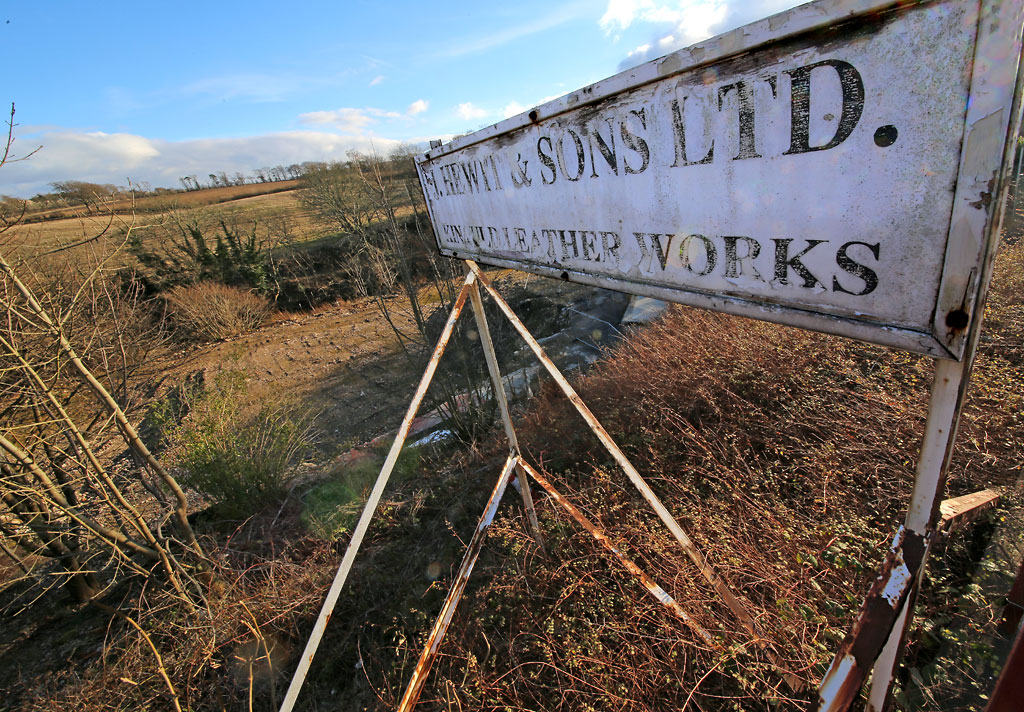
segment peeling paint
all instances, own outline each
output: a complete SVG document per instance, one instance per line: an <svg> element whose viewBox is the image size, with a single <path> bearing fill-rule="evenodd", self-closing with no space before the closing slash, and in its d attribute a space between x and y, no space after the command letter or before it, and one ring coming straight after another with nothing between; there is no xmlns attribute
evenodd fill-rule
<svg viewBox="0 0 1024 712"><path fill-rule="evenodd" d="M912 576L906 565L900 560L890 573L889 577L881 594L882 598L886 600L893 609L897 608L900 602L902 596L906 590Z"/></svg>
<svg viewBox="0 0 1024 712"><path fill-rule="evenodd" d="M992 148L1000 152L1005 136L1005 129L1004 108L1000 108L972 123L968 130L965 154L966 159L962 171L963 175L976 178L984 175L987 181L991 168L991 160Z"/></svg>

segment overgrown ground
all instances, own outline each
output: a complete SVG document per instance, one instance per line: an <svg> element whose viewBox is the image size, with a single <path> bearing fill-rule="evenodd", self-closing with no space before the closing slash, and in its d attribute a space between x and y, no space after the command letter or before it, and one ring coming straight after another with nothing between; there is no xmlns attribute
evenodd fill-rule
<svg viewBox="0 0 1024 712"><path fill-rule="evenodd" d="M923 359L824 336L675 307L658 322L635 332L576 384L583 397L756 618L788 671L813 687L851 620L905 507L925 411L931 364ZM717 638L717 650L697 641L546 497L537 497L548 553L543 557L526 534L517 497L510 491L426 688L422 709L531 710L796 709L807 695L790 691L776 666L749 640L553 387L548 386L519 418L520 439L532 461ZM237 524L206 514L196 519L220 568L208 592L206 623L180 617L172 597L154 588L123 587L107 592L102 604L132 609L148 637L96 607L73 609L54 601L30 614L19 606L36 595L32 587L7 588L0 656L6 709L168 709L173 702L161 666L184 709L275 709L346 542L357 507L348 500L372 481L380 455L372 452L360 463L338 461L296 485L286 500ZM403 461L339 603L300 702L300 709L390 709L400 696L504 456L498 437L466 452L421 450ZM995 485L1009 488L1000 517L1013 521L1019 511L1018 483L1024 456L1020 385L1024 374L1024 243L1004 244L947 495L952 496ZM935 558L901 687L904 708L927 709L937 694L953 709L977 709L991 671L977 661L998 617L1000 586L975 589L971 551L979 542L962 537ZM304 349L314 348L330 361L337 325L369 338L373 324L340 309L277 324L206 351L210 363L230 362L233 348L258 390L275 384L310 398L295 381ZM400 382L384 360L378 377L367 366L382 354L351 354L353 377ZM338 394L359 418L377 407L351 388ZM339 504L344 513L324 526L322 513ZM322 383L326 374L309 367L305 379ZM247 358L272 364L264 376ZM1015 566L1012 550L996 568ZM348 360L324 367L344 373Z"/></svg>
<svg viewBox="0 0 1024 712"><path fill-rule="evenodd" d="M836 338L676 307L657 322L631 333L576 384L581 394L756 619L771 649L754 646L552 384L517 412L521 442L530 460L714 635L714 646L694 638L548 499L537 494L547 556L526 535L517 497L510 491L425 691L423 709L530 710L790 709L808 696L784 682L784 673L812 690L846 630L905 508L924 419L931 366L928 360ZM216 566L206 586L205 611L188 613L154 578L111 586L91 605L69 607L31 575L0 590L0 686L8 709L275 709L345 545L360 504L384 457L380 447L349 448L397 426L425 358L424 344L397 345L393 334L417 329L400 296L351 298L351 243L315 221L289 191L249 198L226 192L224 205L153 207L127 222L120 215L17 226L4 240L42 250L84 242L45 261L38 277L68 298L87 263L78 258L120 243L132 223L131 250L106 260L95 314L137 314L150 339L122 390L137 420L155 403L203 410L184 396L196 384L236 383L225 402L247 413L285 402L314 411L319 443L264 509L233 501L210 508L193 492L194 521ZM993 625L1021 553L1020 476L1024 453L1020 385L1024 369L1024 245L1016 212L1000 259L947 495L953 496L996 485L1007 489L1000 512L944 545L934 560L897 692L904 709L975 709L993 680L1001 647ZM391 709L400 696L506 452L498 432L467 447L427 446L406 452L337 609L301 700L300 709ZM577 319L584 328L546 342L592 349L601 320L586 314L582 287L553 281L505 278L504 288L537 336L547 336ZM183 327L212 313L210 297L197 298L212 282L237 304L253 303L259 325L275 299L279 311L252 333L217 332L202 345ZM102 306L131 271L161 300ZM413 207L397 204L394 221L419 256L423 234ZM518 367L518 346L508 328L491 319L504 368ZM439 306L442 284L418 291L427 313ZM244 442L225 420L214 425L215 440ZM443 369L454 375L481 365L450 356ZM438 332L445 313L437 308L420 340ZM161 446L160 418L148 417L147 436ZM67 325L90 334L87 313ZM192 455L207 457L206 445L192 436ZM459 336L473 352L475 332L469 327ZM218 202L196 192L193 203Z"/></svg>

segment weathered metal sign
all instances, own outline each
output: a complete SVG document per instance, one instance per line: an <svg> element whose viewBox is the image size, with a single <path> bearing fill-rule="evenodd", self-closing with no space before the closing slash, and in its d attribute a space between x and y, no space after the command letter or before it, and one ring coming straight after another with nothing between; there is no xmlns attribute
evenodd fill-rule
<svg viewBox="0 0 1024 712"><path fill-rule="evenodd" d="M416 161L441 253L846 336L946 358L959 359L998 221L999 188L1013 115L1020 45L1020 1L956 0L893 3L873 0L819 0L661 58L434 149Z"/></svg>

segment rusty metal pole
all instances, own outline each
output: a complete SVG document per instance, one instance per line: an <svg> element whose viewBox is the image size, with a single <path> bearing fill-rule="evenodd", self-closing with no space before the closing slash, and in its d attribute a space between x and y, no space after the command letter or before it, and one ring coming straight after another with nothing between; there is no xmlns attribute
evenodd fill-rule
<svg viewBox="0 0 1024 712"><path fill-rule="evenodd" d="M548 356L527 328L492 285L474 261L466 259L466 263L548 372L572 403L588 425L672 534L707 581L714 586L719 595L744 627L755 639L761 640L760 633L753 618L725 582L708 563L676 520L649 486Z"/></svg>
<svg viewBox="0 0 1024 712"><path fill-rule="evenodd" d="M438 364L464 306L475 279L473 275L468 274L433 352L393 443L359 519L311 634L308 640L279 711L290 712L295 703L337 601L376 509L420 405L436 371Z"/></svg>
<svg viewBox="0 0 1024 712"><path fill-rule="evenodd" d="M921 565L915 575L905 603L880 654L874 663L867 712L881 712L887 708L895 669L912 619L911 615L925 570L925 562L934 539L936 519L945 481L945 474L960 414L960 386L965 376L965 364L944 360L937 361L924 437L915 473L915 483L904 526L908 531L927 534Z"/></svg>
<svg viewBox="0 0 1024 712"><path fill-rule="evenodd" d="M398 712L407 712L415 707L418 701L433 661L452 619L483 545L483 541L496 513L502 497L514 471L517 459L514 455L509 455L468 546L458 573L432 629L398 708Z"/></svg>
<svg viewBox="0 0 1024 712"><path fill-rule="evenodd" d="M529 480L518 465L521 455L517 436L512 422L506 393L477 283L473 283L470 293L470 300L492 385L492 391L497 402L502 422L511 452L516 456L518 480L520 485L520 492L529 527L532 535L543 553L545 549L544 541L540 528L530 488ZM467 273L472 273L467 266Z"/></svg>
<svg viewBox="0 0 1024 712"><path fill-rule="evenodd" d="M561 494L534 468L524 461L520 460L520 467L526 470L533 479L589 533L625 567L653 596L711 647L720 648L708 631L691 617L670 595L612 543L607 534L595 525Z"/></svg>

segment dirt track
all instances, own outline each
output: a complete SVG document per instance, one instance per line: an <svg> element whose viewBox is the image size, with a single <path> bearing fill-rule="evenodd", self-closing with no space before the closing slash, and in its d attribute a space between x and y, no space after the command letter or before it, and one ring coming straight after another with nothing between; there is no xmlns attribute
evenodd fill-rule
<svg viewBox="0 0 1024 712"><path fill-rule="evenodd" d="M241 371L245 375L252 404L284 394L316 409L324 453L331 455L397 428L418 382L425 357L422 353L415 362L402 352L389 326L369 299L335 303L311 313L281 318L253 333L176 354L163 368L167 374L165 385L175 384L200 371L207 379L224 369ZM589 342L595 323L587 311L602 307L602 319L607 318L608 298L594 299L596 290L585 286L537 278L529 278L529 294L541 294L564 307L573 321L579 321ZM617 316L626 308L623 297ZM525 275L514 278L521 283ZM395 300L397 310L402 300ZM467 310L462 319L470 318Z"/></svg>

